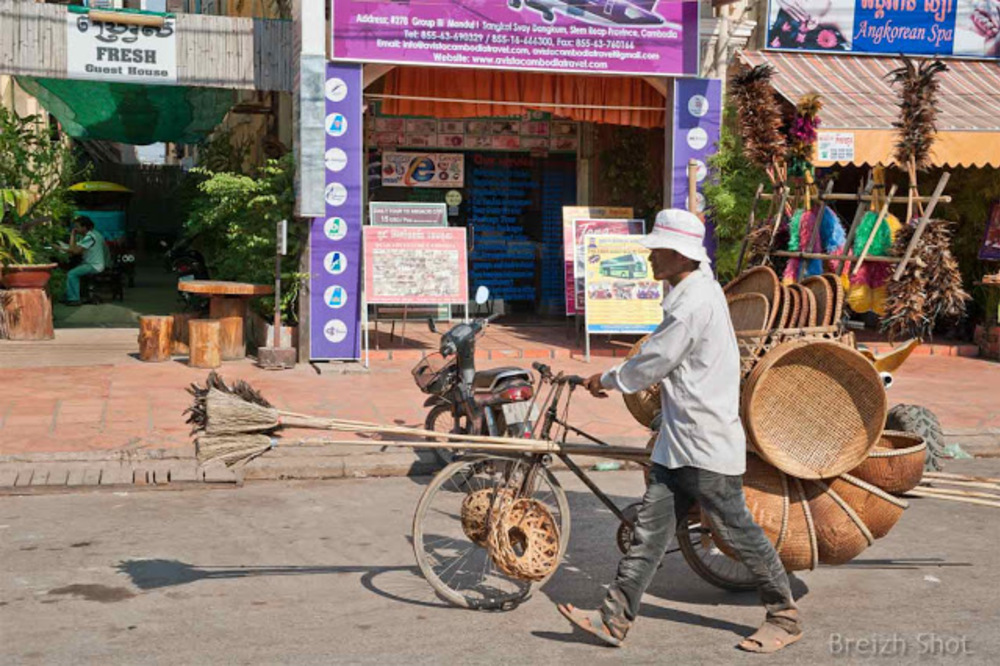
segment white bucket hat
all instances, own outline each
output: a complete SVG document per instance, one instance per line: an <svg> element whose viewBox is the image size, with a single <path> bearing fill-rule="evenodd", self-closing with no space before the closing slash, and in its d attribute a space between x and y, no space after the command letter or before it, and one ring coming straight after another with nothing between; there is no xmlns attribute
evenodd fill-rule
<svg viewBox="0 0 1000 666"><path fill-rule="evenodd" d="M679 209L664 209L657 214L653 230L639 241L639 244L649 249L671 249L690 259L700 262L706 266L710 265L711 261L704 246L705 226L698 217L687 211Z"/></svg>

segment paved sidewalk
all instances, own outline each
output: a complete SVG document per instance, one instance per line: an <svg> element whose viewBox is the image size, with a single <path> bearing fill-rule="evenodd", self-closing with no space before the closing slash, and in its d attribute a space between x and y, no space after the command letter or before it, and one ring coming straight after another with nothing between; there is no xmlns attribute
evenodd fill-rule
<svg viewBox="0 0 1000 666"><path fill-rule="evenodd" d="M191 399L184 389L193 382L203 382L208 372L190 368L180 360L150 365L135 359L135 329L59 330L55 341L47 343L0 343L0 464L8 467L0 477L0 485L60 485L93 479L97 467L108 483L150 483L204 480L192 463L193 447L183 413ZM416 359L404 358L375 361L369 371L357 364L300 365L291 371L271 372L258 369L249 361L225 363L220 371L227 380L246 379L279 408L308 414L417 426L423 424L425 396L414 386L409 371ZM898 371L889 401L922 403L937 413L951 439L972 450L1000 445L1000 365L979 359L915 355ZM282 446L248 467L247 477L306 478L413 473L430 470L435 464L433 455L408 448L382 449L368 445L324 445L322 439L349 439L342 434L290 430L282 433ZM643 446L650 434L631 418L619 396L599 401L578 392L569 418L575 425L613 444ZM599 355L588 364L575 357L568 348L552 346L554 358L544 359L557 369L582 376L608 368L615 360ZM493 356L479 361L482 368L511 363L527 366L531 359L510 360L503 340L523 333L505 331L487 336L481 348ZM233 481L233 475L215 472L214 480ZM61 465L39 472L41 461Z"/></svg>

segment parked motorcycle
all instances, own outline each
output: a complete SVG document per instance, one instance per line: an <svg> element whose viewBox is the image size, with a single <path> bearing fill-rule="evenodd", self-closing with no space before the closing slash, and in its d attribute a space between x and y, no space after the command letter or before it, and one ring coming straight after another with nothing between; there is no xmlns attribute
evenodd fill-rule
<svg viewBox="0 0 1000 666"><path fill-rule="evenodd" d="M160 245L165 251L164 260L165 268L177 276L178 281L201 280L209 279L209 272L203 254L191 246L192 238L183 238L170 247L166 241L160 241ZM202 297L186 292L179 292L187 310L203 310L208 302Z"/></svg>
<svg viewBox="0 0 1000 666"><path fill-rule="evenodd" d="M532 425L530 409L534 395L534 381L530 370L512 366L477 371L475 367L476 340L498 314L455 325L441 336L438 353L430 354L413 368L412 374L419 389L429 395L423 406L431 408L425 420L424 428L431 431L496 436L522 437L531 432ZM435 454L447 465L457 455L454 450L434 449ZM480 287L476 295L476 302L483 305L488 299L488 289ZM437 332L434 320L429 320L430 331Z"/></svg>

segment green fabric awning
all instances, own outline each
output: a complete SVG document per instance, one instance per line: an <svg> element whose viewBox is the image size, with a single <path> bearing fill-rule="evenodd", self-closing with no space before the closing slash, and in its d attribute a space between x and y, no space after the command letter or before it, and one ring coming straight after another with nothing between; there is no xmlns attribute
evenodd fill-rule
<svg viewBox="0 0 1000 666"><path fill-rule="evenodd" d="M104 140L135 145L146 145L159 142L197 143L207 136L222 120L237 99L235 91L227 89L149 85L61 79L18 77L17 82L24 90L38 99L42 106L56 117L68 135L78 139Z"/></svg>

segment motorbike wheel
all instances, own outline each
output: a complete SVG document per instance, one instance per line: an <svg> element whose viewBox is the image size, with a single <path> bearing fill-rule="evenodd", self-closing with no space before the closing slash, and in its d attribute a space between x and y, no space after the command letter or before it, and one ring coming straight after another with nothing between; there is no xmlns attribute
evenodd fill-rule
<svg viewBox="0 0 1000 666"><path fill-rule="evenodd" d="M424 429L436 432L448 433L465 434L469 432L466 416L456 421L453 415L451 405L443 404L432 408L425 420ZM456 449L448 449L436 448L431 450L443 466L450 464L460 456L462 452ZM427 435L426 441L447 441L447 438L437 438Z"/></svg>

